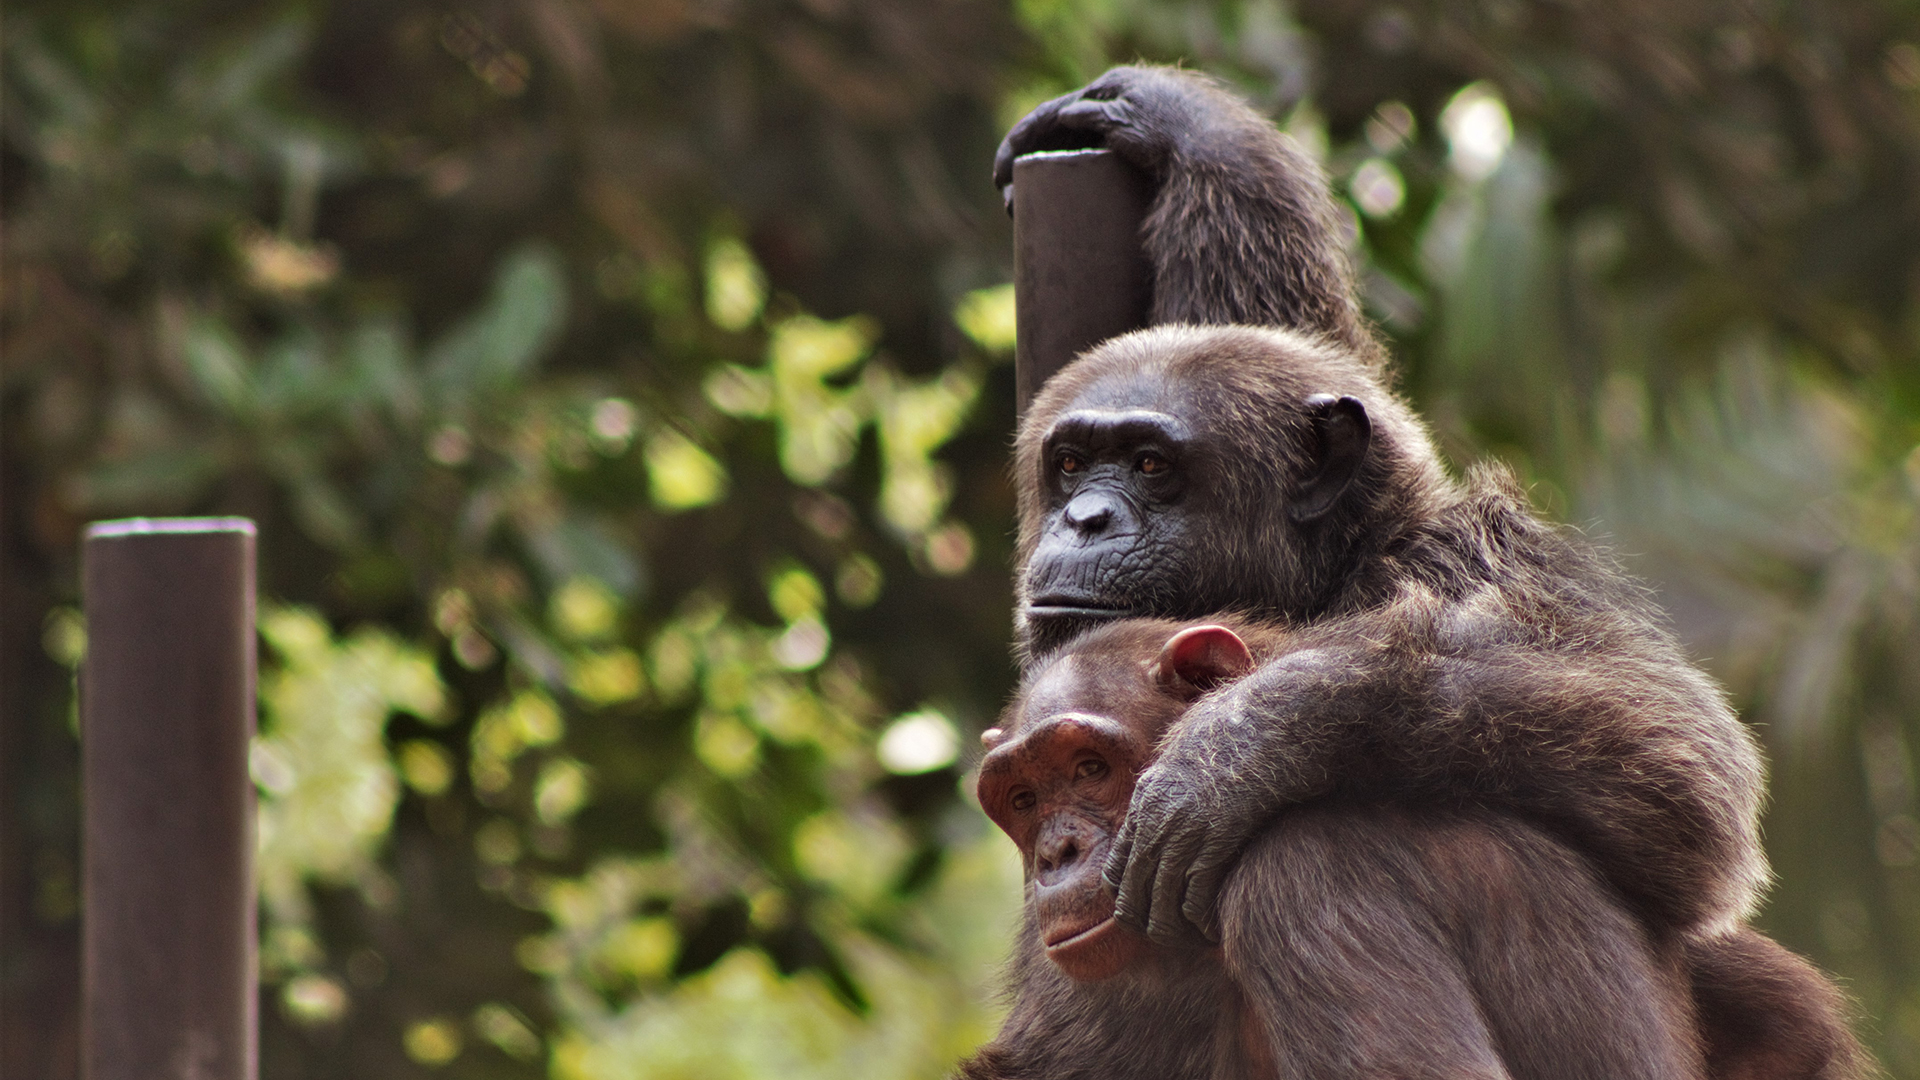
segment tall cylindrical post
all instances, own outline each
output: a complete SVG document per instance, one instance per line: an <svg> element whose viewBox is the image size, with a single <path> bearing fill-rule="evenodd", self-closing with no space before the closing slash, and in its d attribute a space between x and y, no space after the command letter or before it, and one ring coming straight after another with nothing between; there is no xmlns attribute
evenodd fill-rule
<svg viewBox="0 0 1920 1080"><path fill-rule="evenodd" d="M1152 192L1148 178L1139 170L1105 149L1033 153L1015 159L1013 172L1015 257L1017 409L1020 415L1045 381L1082 351L1106 338L1147 325L1151 302L1151 269L1141 243L1141 228L1150 207Z"/></svg>
<svg viewBox="0 0 1920 1080"><path fill-rule="evenodd" d="M257 1070L255 908L252 863L254 795L248 772L249 742L255 726L255 526L245 519L135 519L95 524L88 529L83 552L83 595L88 641L80 676L83 820L83 1080L254 1080Z"/></svg>

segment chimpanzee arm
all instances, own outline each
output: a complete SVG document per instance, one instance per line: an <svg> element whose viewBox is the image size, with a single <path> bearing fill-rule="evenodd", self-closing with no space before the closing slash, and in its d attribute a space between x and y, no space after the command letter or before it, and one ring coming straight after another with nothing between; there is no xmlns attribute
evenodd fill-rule
<svg viewBox="0 0 1920 1080"><path fill-rule="evenodd" d="M1702 1075L1684 977L1580 855L1544 832L1510 816L1474 808L1428 810L1321 805L1277 819L1255 842L1230 877L1222 905L1222 955L1262 1035L1268 1067L1248 1074L1294 1077L1388 1077L1457 1080L1692 1080Z"/></svg>
<svg viewBox="0 0 1920 1080"><path fill-rule="evenodd" d="M1708 1077L1798 1077L1810 1080L1861 1080L1882 1075L1850 1029L1848 997L1810 963L1750 928L1742 926L1722 934L1694 936L1684 943L1686 966L1707 1059Z"/></svg>
<svg viewBox="0 0 1920 1080"><path fill-rule="evenodd" d="M1084 89L1044 103L1016 125L1003 142L996 157L995 178L1013 209L1018 195L1012 189L1012 163L1016 156L1037 151L1105 146L1150 174L1159 187L1143 238L1154 272L1153 322L1270 325L1321 333L1367 356L1379 353L1355 303L1345 239L1321 169L1263 116L1201 74L1169 68L1123 67L1111 70Z"/></svg>
<svg viewBox="0 0 1920 1080"><path fill-rule="evenodd" d="M1279 656L1226 690L1196 703L1143 774L1105 869L1122 917L1162 942L1218 933L1215 898L1238 853L1281 809L1317 799L1441 806L1475 805L1515 813L1554 832L1585 855L1655 931L1691 928L1744 913L1766 873L1756 834L1763 771L1753 741L1705 675L1673 656L1553 651L1516 629L1515 642L1474 645L1398 624L1406 612L1392 609L1317 627L1306 647Z"/></svg>

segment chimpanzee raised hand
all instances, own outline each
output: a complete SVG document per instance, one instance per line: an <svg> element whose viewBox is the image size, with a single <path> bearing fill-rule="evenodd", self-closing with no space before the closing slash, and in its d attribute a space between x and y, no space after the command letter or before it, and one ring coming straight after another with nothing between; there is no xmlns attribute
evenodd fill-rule
<svg viewBox="0 0 1920 1080"><path fill-rule="evenodd" d="M994 179L1012 211L1018 202L1012 187L1013 158L1038 151L1106 147L1151 175L1159 192L1142 238L1155 272L1152 322L1281 326L1323 335L1372 362L1384 355L1360 314L1336 210L1319 167L1261 115L1202 75L1165 67L1119 67L1082 89L1042 104L1013 128L995 155Z"/></svg>

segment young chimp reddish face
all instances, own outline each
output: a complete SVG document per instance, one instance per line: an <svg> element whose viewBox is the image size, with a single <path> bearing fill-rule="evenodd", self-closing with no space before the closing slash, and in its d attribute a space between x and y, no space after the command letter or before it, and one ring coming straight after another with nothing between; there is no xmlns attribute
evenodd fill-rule
<svg viewBox="0 0 1920 1080"><path fill-rule="evenodd" d="M1049 959L1075 980L1097 982L1123 971L1150 947L1147 938L1114 920L1114 894L1101 878L1110 843L1124 819L1138 774L1150 763L1160 738L1201 693L1253 669L1251 650L1232 630L1216 625L1181 628L1175 623L1139 619L1107 627L1070 646L1030 675L1000 724L981 736L989 749L980 767L977 790L983 810L1019 845L1028 882L1028 924L1037 933Z"/></svg>

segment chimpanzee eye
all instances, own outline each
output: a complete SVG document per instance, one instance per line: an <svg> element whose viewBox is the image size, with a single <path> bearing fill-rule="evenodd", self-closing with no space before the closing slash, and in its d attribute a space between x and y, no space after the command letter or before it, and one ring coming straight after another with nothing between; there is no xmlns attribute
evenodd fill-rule
<svg viewBox="0 0 1920 1080"><path fill-rule="evenodd" d="M1141 455L1137 460L1135 466L1138 471L1147 475L1156 475L1162 473L1171 467L1170 463L1164 458L1156 454L1147 453Z"/></svg>
<svg viewBox="0 0 1920 1080"><path fill-rule="evenodd" d="M1061 453L1057 460L1057 467L1062 474L1076 474L1084 468L1084 462L1079 456L1071 453Z"/></svg>
<svg viewBox="0 0 1920 1080"><path fill-rule="evenodd" d="M1013 810L1023 812L1032 808L1037 803L1037 797L1033 791L1026 789L1020 789L1012 793L1009 798L1009 803Z"/></svg>
<svg viewBox="0 0 1920 1080"><path fill-rule="evenodd" d="M1093 779L1104 775L1107 771L1107 766L1104 761L1097 758L1088 758L1078 763L1075 770L1076 779Z"/></svg>

